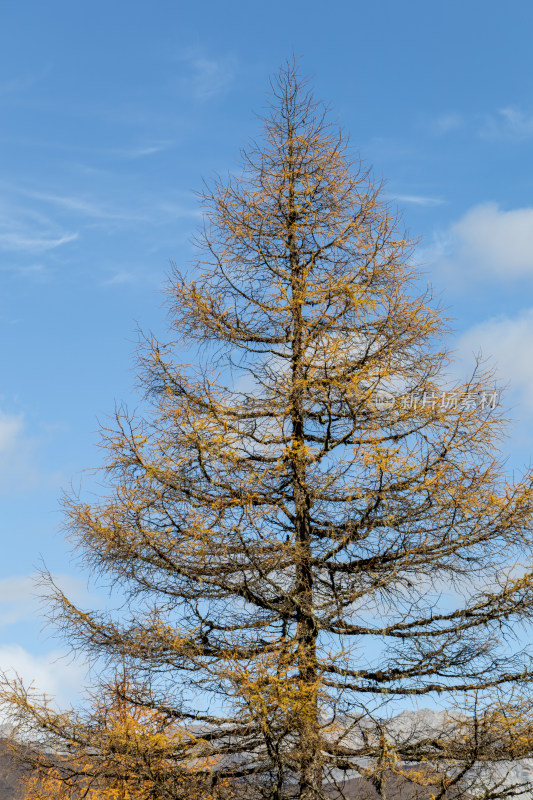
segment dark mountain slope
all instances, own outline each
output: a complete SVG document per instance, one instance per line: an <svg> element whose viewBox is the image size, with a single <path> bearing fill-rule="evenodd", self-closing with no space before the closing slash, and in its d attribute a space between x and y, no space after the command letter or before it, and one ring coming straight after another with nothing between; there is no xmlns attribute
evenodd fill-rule
<svg viewBox="0 0 533 800"><path fill-rule="evenodd" d="M20 767L14 763L5 739L0 738L0 796L1 800L21 800L22 796L22 791L19 780L22 773Z"/></svg>

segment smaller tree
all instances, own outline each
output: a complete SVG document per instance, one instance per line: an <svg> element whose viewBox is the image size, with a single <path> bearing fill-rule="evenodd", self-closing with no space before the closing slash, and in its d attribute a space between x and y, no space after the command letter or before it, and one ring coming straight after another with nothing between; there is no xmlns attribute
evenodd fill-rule
<svg viewBox="0 0 533 800"><path fill-rule="evenodd" d="M20 686L19 699L19 720L27 717L31 708L32 721L31 730L22 730L22 724L15 731L11 751L27 770L23 780L24 800L151 800L155 797L190 800L209 800L213 797L211 783L212 765L209 759L202 757L202 742L190 731L184 731L170 724L168 717L146 706L147 693L135 689L125 670L93 695L90 710L84 715L73 710L59 715L51 709L46 699L36 699ZM179 765L176 757L179 752L188 754L187 761ZM23 739L32 741L30 746L20 747ZM43 738L35 740L35 730L40 730ZM229 791L222 791L223 795L229 798Z"/></svg>

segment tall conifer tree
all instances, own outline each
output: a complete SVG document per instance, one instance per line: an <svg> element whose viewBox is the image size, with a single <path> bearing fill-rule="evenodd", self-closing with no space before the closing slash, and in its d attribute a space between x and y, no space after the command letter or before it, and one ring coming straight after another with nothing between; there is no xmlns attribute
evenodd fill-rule
<svg viewBox="0 0 533 800"><path fill-rule="evenodd" d="M86 566L120 586L132 609L115 614L81 611L56 591L54 617L74 646L110 660L123 659L142 685L152 685L150 705L191 736L183 736L179 755L227 789L227 778L273 799L320 800L325 786L359 774L383 795L397 774L439 797L459 791L490 797L508 793L501 764L530 755L533 739L529 718L530 656L507 636L516 624L528 621L533 607L531 475L509 486L496 445L501 424L487 377L478 372L466 385L447 386L443 322L427 293L420 290L411 250L372 175L350 156L347 142L289 64L276 78L261 140L245 150L239 177L218 181L202 194L205 226L198 239L198 263L190 276L176 269L170 280L172 345L149 340L141 353L142 377L150 407L139 419L121 410L105 436L109 492L93 504L70 498L67 506L72 536ZM406 698L427 705L436 699L451 711L439 730L403 730L390 721ZM38 707L16 692L10 698L27 720ZM189 364L177 365L172 355L186 350Z"/></svg>

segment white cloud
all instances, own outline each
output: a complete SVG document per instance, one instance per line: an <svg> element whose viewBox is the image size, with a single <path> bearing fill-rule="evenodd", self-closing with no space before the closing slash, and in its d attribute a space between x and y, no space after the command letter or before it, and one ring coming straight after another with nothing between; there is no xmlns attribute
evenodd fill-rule
<svg viewBox="0 0 533 800"><path fill-rule="evenodd" d="M513 416L520 416L520 407L533 411L533 360L531 356L533 349L533 308L529 308L513 318L505 316L494 317L472 327L459 338L457 349L458 362L467 367L473 363L473 356L480 354L495 366L497 375L501 381L509 386L509 399L518 406Z"/></svg>
<svg viewBox="0 0 533 800"><path fill-rule="evenodd" d="M87 682L88 664L81 653L75 656L63 649L55 648L46 653L36 654L17 643L7 643L0 646L0 675L5 674L10 680L18 676L29 689L30 685L37 694L44 694L55 699L54 705L60 707L80 700ZM41 600L44 591L40 586L40 576L36 573L32 575L10 577L0 580L0 627L15 623L21 623L42 613ZM54 574L53 582L79 607L102 608L105 604L107 599L90 591L84 580L77 576L65 574Z"/></svg>
<svg viewBox="0 0 533 800"><path fill-rule="evenodd" d="M44 654L35 654L16 643L7 643L0 646L0 673L11 679L19 676L27 687L32 686L36 693L41 694L45 693L51 698L55 698L55 704L60 707L79 699L86 684L88 665L81 654L75 657L63 649L56 648ZM10 577L0 580L0 628L15 623L21 624L26 620L41 617L43 590L40 586L40 576L36 573L32 575ZM55 584L79 607L101 608L105 603L105 598L91 592L84 581L79 577L66 574L57 574L52 576Z"/></svg>
<svg viewBox="0 0 533 800"><path fill-rule="evenodd" d="M0 673L5 673L8 678L12 679L19 676L27 687L32 686L36 693L43 694L55 699L55 703L59 708L70 704L78 698L83 690L88 666L79 659L73 659L64 652L59 650L54 650L42 655L35 655L17 644L7 644L0 647Z"/></svg>
<svg viewBox="0 0 533 800"><path fill-rule="evenodd" d="M488 269L495 273L519 275L533 272L533 208L525 208L508 211L501 210L496 203L486 203L472 209L458 222L453 225L451 231L460 243L463 258L473 259L481 269Z"/></svg>
<svg viewBox="0 0 533 800"><path fill-rule="evenodd" d="M421 257L427 263L433 264L438 270L458 279L469 274L491 278L512 278L533 276L533 206L507 211L501 209L497 203L490 202L473 207L459 220L451 225L447 231L435 237L434 245L421 251Z"/></svg>

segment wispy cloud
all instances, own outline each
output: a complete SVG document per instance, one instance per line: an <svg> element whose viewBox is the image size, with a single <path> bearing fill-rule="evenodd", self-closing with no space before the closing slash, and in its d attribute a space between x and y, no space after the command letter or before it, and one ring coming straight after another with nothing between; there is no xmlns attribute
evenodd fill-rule
<svg viewBox="0 0 533 800"><path fill-rule="evenodd" d="M42 613L42 594L39 590L40 575L37 573L23 576L14 576L0 579L0 628L25 621L38 619ZM92 606L100 606L101 602L99 597L89 592L85 581L78 577L66 574L53 575L54 584L60 586L73 602L80 604L87 604L89 600Z"/></svg>
<svg viewBox="0 0 533 800"><path fill-rule="evenodd" d="M129 202L118 200L112 202L88 195L81 194L77 195L53 191L46 191L35 189L16 188L15 193L36 201L47 206L61 210L82 219L130 223L142 222L148 224L152 221L161 221L162 214L165 218L195 218L201 215L196 201L191 200L190 204L168 201L164 201L148 196L135 198L135 202ZM46 221L49 216L45 213L41 218Z"/></svg>
<svg viewBox="0 0 533 800"><path fill-rule="evenodd" d="M45 265L41 263L34 263L22 266L17 266L16 271L19 275L25 278L29 278L37 282L42 283L48 282L50 279L50 275L49 271Z"/></svg>
<svg viewBox="0 0 533 800"><path fill-rule="evenodd" d="M66 234L58 237L34 236L26 233L6 232L0 232L0 249L8 251L22 251L28 253L41 252L57 248L78 238L78 233Z"/></svg>
<svg viewBox="0 0 533 800"><path fill-rule="evenodd" d="M136 279L134 273L124 270L116 273L109 278L103 281L101 285L105 287L122 286L129 284L134 283Z"/></svg>
<svg viewBox="0 0 533 800"><path fill-rule="evenodd" d="M21 435L24 429L23 415L13 415L0 413L0 454L4 454L14 447L18 442Z"/></svg>
<svg viewBox="0 0 533 800"><path fill-rule="evenodd" d="M38 208L32 207L27 204L22 205L13 194L0 196L0 250L10 252L24 252L33 255L37 253L55 249L73 241L78 237L78 232L66 230L64 226L56 222Z"/></svg>
<svg viewBox="0 0 533 800"><path fill-rule="evenodd" d="M461 128L465 125L465 119L463 115L456 112L449 112L435 117L430 123L430 130L436 135L445 135Z"/></svg>
<svg viewBox="0 0 533 800"><path fill-rule="evenodd" d="M453 112L440 115L429 121L429 129L434 135L443 136L463 128L468 129L473 135L486 139L500 140L508 142L521 142L533 138L533 112L527 112L515 106L505 106L492 113L483 115L477 114L464 114Z"/></svg>
<svg viewBox="0 0 533 800"><path fill-rule="evenodd" d="M500 109L497 113L486 118L480 128L479 133L483 138L501 139L509 141L523 141L533 137L533 113L529 114L515 107L510 106Z"/></svg>
<svg viewBox="0 0 533 800"><path fill-rule="evenodd" d="M183 89L197 100L205 101L225 92L234 78L236 70L236 59L232 56L217 58L207 55L198 49L191 49L179 55L179 60L185 63L188 69L188 75L181 81Z"/></svg>
<svg viewBox="0 0 533 800"><path fill-rule="evenodd" d="M36 190L21 190L19 192L30 198L38 200L50 205L58 207L71 213L92 219L98 219L132 221L146 221L143 215L130 209L119 209L108 204L82 196L76 196Z"/></svg>
<svg viewBox="0 0 533 800"><path fill-rule="evenodd" d="M171 190L159 196L148 191L131 193L121 185L112 184L107 191L79 190L58 184L35 186L28 182L19 186L0 180L0 271L10 272L32 280L50 279L63 261L71 257L74 241L82 239L89 248L102 229L111 237L118 237L125 230L141 238L150 227L158 230L157 242L161 243L161 232L180 221L198 219L200 211L197 201L187 193ZM131 270L114 267L108 273L100 260L99 271L95 276L97 283L108 280L110 286L133 281Z"/></svg>
<svg viewBox="0 0 533 800"><path fill-rule="evenodd" d="M0 410L0 495L18 495L27 492L49 487L58 488L63 480L63 476L52 471L48 472L42 468L40 456L40 443L38 439L30 434L24 414L11 414Z"/></svg>
<svg viewBox="0 0 533 800"><path fill-rule="evenodd" d="M111 154L124 159L134 160L155 155L159 153L167 151L173 147L174 147L174 142L169 141L156 144L133 147L113 148L108 151Z"/></svg>
<svg viewBox="0 0 533 800"><path fill-rule="evenodd" d="M423 195L403 194L390 194L391 199L399 203L404 203L418 205L427 207L438 206L446 202L442 199Z"/></svg>
<svg viewBox="0 0 533 800"><path fill-rule="evenodd" d="M158 205L158 210L173 219L200 219L202 216L202 211L197 201L194 201L190 204L167 202L160 202Z"/></svg>

